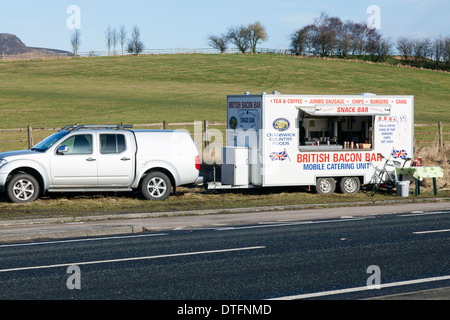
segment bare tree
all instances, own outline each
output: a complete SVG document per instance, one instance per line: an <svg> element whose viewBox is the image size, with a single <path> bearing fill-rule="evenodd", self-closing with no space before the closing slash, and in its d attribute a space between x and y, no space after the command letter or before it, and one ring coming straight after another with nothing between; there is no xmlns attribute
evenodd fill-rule
<svg viewBox="0 0 450 320"><path fill-rule="evenodd" d="M446 62L447 66L448 69L450 65L450 37L447 36L443 41L443 52L442 57L443 55L443 60Z"/></svg>
<svg viewBox="0 0 450 320"><path fill-rule="evenodd" d="M299 55L305 54L306 55L310 55L311 53L313 42L317 31L315 26L311 24L304 27L296 31L290 35L291 44L290 45L292 54Z"/></svg>
<svg viewBox="0 0 450 320"><path fill-rule="evenodd" d="M314 19L314 24L316 28L317 31L314 38L313 43L313 47L316 53L318 53L322 56L326 56L328 55L329 47L328 49L329 41L329 34L327 31L327 23L328 17L325 13L321 13L320 17Z"/></svg>
<svg viewBox="0 0 450 320"><path fill-rule="evenodd" d="M424 59L430 55L431 40L427 38L423 39L417 39L413 41L412 52L413 53L415 62L418 62Z"/></svg>
<svg viewBox="0 0 450 320"><path fill-rule="evenodd" d="M208 44L212 47L216 49L220 50L221 53L225 53L226 49L228 48L228 44L229 40L228 36L223 34L224 35L219 36L211 35L208 37Z"/></svg>
<svg viewBox="0 0 450 320"><path fill-rule="evenodd" d="M112 31L111 26L108 26L104 34L105 34L105 42L107 46L108 50L108 57L110 54L111 47L112 43Z"/></svg>
<svg viewBox="0 0 450 320"><path fill-rule="evenodd" d="M434 59L436 63L436 65L438 68L441 61L443 52L443 44L444 42L441 35L439 38L436 38L433 45L434 45L433 53L434 55Z"/></svg>
<svg viewBox="0 0 450 320"><path fill-rule="evenodd" d="M377 51L378 57L379 60L385 62L388 57L391 53L392 49L392 43L390 39L382 38L379 43Z"/></svg>
<svg viewBox="0 0 450 320"><path fill-rule="evenodd" d="M122 56L124 53L124 46L126 41L127 33L127 32L124 25L121 25L119 31L118 30L119 43L120 41Z"/></svg>
<svg viewBox="0 0 450 320"><path fill-rule="evenodd" d="M296 31L290 35L290 41L291 39L290 45L291 49L291 53L297 55L302 55L305 53L306 49L306 41L307 33L305 28L303 28Z"/></svg>
<svg viewBox="0 0 450 320"><path fill-rule="evenodd" d="M413 41L406 37L402 37L397 40L396 47L398 51L403 58L404 63L406 63L407 62L409 57L412 55L413 49L413 45L414 45Z"/></svg>
<svg viewBox="0 0 450 320"><path fill-rule="evenodd" d="M311 24L304 27L305 31L305 50L307 47L308 51L307 55L310 56L312 52L314 40L315 37L317 32L317 28L312 24Z"/></svg>
<svg viewBox="0 0 450 320"><path fill-rule="evenodd" d="M250 33L248 28L242 25L243 26L237 27L231 27L228 31L228 39L229 37L231 43L233 43L243 54L247 51L250 46Z"/></svg>
<svg viewBox="0 0 450 320"><path fill-rule="evenodd" d="M352 21L347 21L341 26L340 31L337 35L337 47L338 55L339 53L342 57L346 57L350 51L352 46L353 33L355 25Z"/></svg>
<svg viewBox="0 0 450 320"><path fill-rule="evenodd" d="M133 54L137 55L143 51L144 49L144 45L140 39L140 29L136 26L134 26L132 31L130 43L129 41L128 46L128 52Z"/></svg>
<svg viewBox="0 0 450 320"><path fill-rule="evenodd" d="M391 51L392 45L391 41L382 37L375 29L369 29L370 31L368 37L366 48L366 52L370 55L370 59L375 62L380 62L378 61L384 62L387 58Z"/></svg>
<svg viewBox="0 0 450 320"><path fill-rule="evenodd" d="M367 28L366 37L366 50L365 48L366 53L370 55L370 59L373 61L385 61L390 50L390 44L388 40L384 40L381 35L377 31L375 28Z"/></svg>
<svg viewBox="0 0 450 320"><path fill-rule="evenodd" d="M333 17L330 18L326 13L322 13L319 17L314 20L314 24L316 28L316 32L313 43L313 46L316 52L322 56L327 56L334 53L336 48L337 38L338 29L342 26L342 22L339 18Z"/></svg>
<svg viewBox="0 0 450 320"><path fill-rule="evenodd" d="M113 55L116 55L116 48L119 36L118 37L118 33L114 27L111 32L111 37L113 49Z"/></svg>
<svg viewBox="0 0 450 320"><path fill-rule="evenodd" d="M329 43L330 50L330 54L333 55L337 53L338 51L338 45L339 35L342 34L343 30L343 23L341 19L337 17L330 17L328 20L328 28L331 36L330 37L330 45Z"/></svg>
<svg viewBox="0 0 450 320"><path fill-rule="evenodd" d="M367 37L368 31L367 24L365 23L355 23L352 29L352 54L354 55L358 54L363 56L366 52Z"/></svg>
<svg viewBox="0 0 450 320"><path fill-rule="evenodd" d="M80 37L81 39L81 33L79 29L75 29L75 30L71 37L71 43L73 51L73 53L76 57L78 55L78 51L81 43Z"/></svg>
<svg viewBox="0 0 450 320"><path fill-rule="evenodd" d="M261 23L258 21L248 25L247 29L250 34L249 35L249 45L252 52L254 55L256 52L256 47L259 41L266 41L268 38L267 32Z"/></svg>

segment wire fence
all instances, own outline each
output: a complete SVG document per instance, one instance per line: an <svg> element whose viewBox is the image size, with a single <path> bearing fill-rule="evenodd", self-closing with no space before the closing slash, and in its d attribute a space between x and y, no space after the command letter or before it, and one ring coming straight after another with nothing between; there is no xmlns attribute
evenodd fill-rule
<svg viewBox="0 0 450 320"><path fill-rule="evenodd" d="M203 120L198 121L178 123L174 123L167 121L162 121L157 123L145 124L134 124L134 129L180 129L188 131L196 143L198 148L203 152L212 142L216 148L219 143L217 140L219 136L226 137L226 122L222 122ZM62 129L56 127L42 128L34 127L29 125L25 128L0 129L0 151L31 148L36 143L43 139L52 133ZM416 146L431 146L441 150L450 143L450 124L445 124L441 122L431 124L414 124L415 137L414 141ZM225 138L222 138L223 142L225 142Z"/></svg>
<svg viewBox="0 0 450 320"><path fill-rule="evenodd" d="M144 49L140 54L154 55L177 54L236 54L243 53L236 48L229 48L222 52L220 50L212 48L198 48L194 49L190 48L171 48L169 49ZM113 49L109 51L99 51L81 52L77 54L80 56L110 56L133 55L125 51ZM291 49L279 49L261 48L257 48L255 53L260 54L291 54Z"/></svg>
<svg viewBox="0 0 450 320"><path fill-rule="evenodd" d="M236 54L241 53L237 48L231 48L227 49L223 52L217 49L211 48L171 48L167 49L145 49L139 54L148 55L156 55L179 54ZM63 58L74 57L74 54L69 52L54 51L50 50L33 50L28 52L13 54L0 54L0 60L6 61L23 60L28 60L52 58ZM118 56L123 56L134 55L120 48L112 49L108 51L100 51L78 52L77 56L82 57L95 57ZM255 54L291 54L291 49L281 49L257 48Z"/></svg>

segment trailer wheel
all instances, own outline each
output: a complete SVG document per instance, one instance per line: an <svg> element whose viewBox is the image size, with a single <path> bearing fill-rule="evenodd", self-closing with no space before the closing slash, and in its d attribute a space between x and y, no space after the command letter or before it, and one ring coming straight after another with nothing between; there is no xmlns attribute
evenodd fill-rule
<svg viewBox="0 0 450 320"><path fill-rule="evenodd" d="M340 189L342 193L347 194L353 194L357 193L360 189L361 184L359 178L355 177L343 177L340 181Z"/></svg>
<svg viewBox="0 0 450 320"><path fill-rule="evenodd" d="M170 195L171 191L171 182L169 178L164 173L158 172L152 172L147 175L144 178L141 185L141 191L144 197L148 200L164 200Z"/></svg>
<svg viewBox="0 0 450 320"><path fill-rule="evenodd" d="M15 174L8 182L6 188L6 193L9 200L14 203L20 203L33 202L38 198L40 190L38 181L31 175L27 174Z"/></svg>
<svg viewBox="0 0 450 320"><path fill-rule="evenodd" d="M334 179L335 178L318 178L316 184L316 189L317 193L322 194L333 194L336 188L336 183Z"/></svg>

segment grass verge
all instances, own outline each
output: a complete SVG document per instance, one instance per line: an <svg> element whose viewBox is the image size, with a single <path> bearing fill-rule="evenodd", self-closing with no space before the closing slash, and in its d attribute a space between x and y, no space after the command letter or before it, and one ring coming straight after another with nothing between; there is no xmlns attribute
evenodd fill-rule
<svg viewBox="0 0 450 320"><path fill-rule="evenodd" d="M284 206L321 205L325 206L337 203L348 203L352 205L356 203L363 203L375 204L381 201L391 201L405 199L399 197L394 193L388 193L382 190L372 197L368 191L363 190L355 195L348 195L336 193L325 197L302 188L290 187L292 188L274 188L252 189L236 191L211 191L198 188L179 188L178 193L164 201L150 201L144 200L136 194L51 194L32 203L24 204L14 204L0 201L0 220L29 219L64 217L108 216L112 214L147 213L181 211L191 211L213 209L245 208L269 206L271 207ZM434 197L432 187L421 187L421 194L417 197L410 195L409 200L421 199ZM437 198L450 197L450 190L440 189ZM409 193L413 192L412 185Z"/></svg>

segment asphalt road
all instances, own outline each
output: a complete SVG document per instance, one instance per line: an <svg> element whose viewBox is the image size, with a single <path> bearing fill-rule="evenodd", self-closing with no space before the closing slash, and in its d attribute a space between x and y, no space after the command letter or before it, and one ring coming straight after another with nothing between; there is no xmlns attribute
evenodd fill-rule
<svg viewBox="0 0 450 320"><path fill-rule="evenodd" d="M115 299L200 300L319 299L360 299L440 288L450 287L450 209L384 215L367 215L315 220L270 221L245 225L227 225L80 239L69 239L0 245L0 299Z"/></svg>

